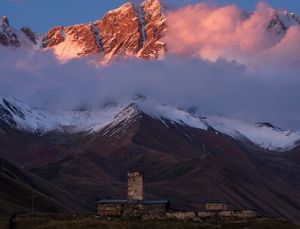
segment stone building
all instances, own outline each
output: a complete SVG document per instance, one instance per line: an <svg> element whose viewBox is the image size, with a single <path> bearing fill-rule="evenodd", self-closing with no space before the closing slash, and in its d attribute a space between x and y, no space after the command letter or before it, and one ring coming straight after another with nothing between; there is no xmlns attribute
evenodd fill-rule
<svg viewBox="0 0 300 229"><path fill-rule="evenodd" d="M135 170L127 174L128 184L127 199L116 199L108 200L106 199L98 201L98 207L97 214L102 217L136 218L147 219L161 219L168 218L172 219L185 220L213 218L251 218L259 216L255 210L246 209L234 210L228 210L228 204L224 201L207 201L205 204L205 211L198 210L190 211L171 210L169 200L146 200L144 194L143 175Z"/></svg>
<svg viewBox="0 0 300 229"><path fill-rule="evenodd" d="M120 200L102 200L98 201L98 215L104 217L124 217L129 218L134 217L146 219L161 218L165 217L166 213L170 207L170 202L167 200L144 200L144 194L143 175L137 171L129 172L127 177L128 179L128 199Z"/></svg>
<svg viewBox="0 0 300 229"><path fill-rule="evenodd" d="M142 201L144 198L144 192L143 179L143 175L140 173L136 171L132 171L134 172L129 172L127 176L128 180L128 201Z"/></svg>
<svg viewBox="0 0 300 229"><path fill-rule="evenodd" d="M97 209L98 215L105 217L121 217L121 216L123 213L125 206L126 203L127 205L127 200L102 200L98 201L98 211Z"/></svg>
<svg viewBox="0 0 300 229"><path fill-rule="evenodd" d="M219 200L210 200L212 201L207 201L205 205L206 210L209 211L224 211L228 210L228 205L225 201Z"/></svg>

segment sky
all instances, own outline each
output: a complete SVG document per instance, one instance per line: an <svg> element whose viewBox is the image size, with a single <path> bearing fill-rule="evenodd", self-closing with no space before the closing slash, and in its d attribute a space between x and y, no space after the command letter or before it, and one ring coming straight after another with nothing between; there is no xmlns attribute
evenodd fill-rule
<svg viewBox="0 0 300 229"><path fill-rule="evenodd" d="M28 26L38 33L43 33L49 30L51 27L59 25L69 25L81 23L87 23L101 18L108 10L113 9L128 1L129 0L53 0L49 1L41 0L0 0L0 15L4 16L8 16L12 25L17 28ZM268 0L266 2L275 8L284 8L296 13L300 14L300 1L296 0ZM253 10L258 1L256 0L208 0L211 2L222 5L232 3L236 4L243 9L249 10ZM183 4L203 2L202 0L163 0L167 8L171 8L179 4ZM140 2L140 0L135 0L132 2Z"/></svg>

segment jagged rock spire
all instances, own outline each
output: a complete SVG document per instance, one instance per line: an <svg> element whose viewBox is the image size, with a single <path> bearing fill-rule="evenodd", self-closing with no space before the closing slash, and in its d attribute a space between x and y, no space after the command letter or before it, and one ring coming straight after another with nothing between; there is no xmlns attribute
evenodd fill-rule
<svg viewBox="0 0 300 229"><path fill-rule="evenodd" d="M2 19L3 22L9 26L9 20L7 16L3 16Z"/></svg>

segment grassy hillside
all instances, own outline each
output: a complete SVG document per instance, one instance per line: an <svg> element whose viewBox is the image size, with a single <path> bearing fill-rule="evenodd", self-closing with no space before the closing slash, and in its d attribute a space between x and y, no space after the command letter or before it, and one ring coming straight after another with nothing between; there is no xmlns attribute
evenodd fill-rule
<svg viewBox="0 0 300 229"><path fill-rule="evenodd" d="M181 221L165 220L158 221L126 220L113 220L109 221L103 220L98 220L93 216L84 216L64 215L40 215L38 216L23 216L17 218L17 228L24 229L40 228L47 229L58 229L62 228L67 229L79 229L83 228L96 229L120 229L118 228L127 229L137 228L150 229L159 229L170 228L174 229L185 228L193 229L194 228L213 229L217 228L228 229L238 229L242 228L261 229L271 229L275 228L286 229L298 229L300 226L278 219L262 218L247 220L216 221L206 222ZM6 228L8 219L0 218L0 228Z"/></svg>
<svg viewBox="0 0 300 229"><path fill-rule="evenodd" d="M65 192L55 186L23 169L18 168L4 159L0 158L0 216L8 216L15 212L31 212L32 210L40 212L76 212L86 210L75 199Z"/></svg>

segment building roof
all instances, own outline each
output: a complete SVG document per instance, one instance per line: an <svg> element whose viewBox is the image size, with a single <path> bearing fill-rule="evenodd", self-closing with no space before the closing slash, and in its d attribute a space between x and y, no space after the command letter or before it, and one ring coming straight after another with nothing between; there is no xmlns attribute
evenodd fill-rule
<svg viewBox="0 0 300 229"><path fill-rule="evenodd" d="M98 203L103 204L108 204L112 203L111 204L121 203L125 203L129 202L125 199L104 199L99 201L98 202Z"/></svg>
<svg viewBox="0 0 300 229"><path fill-rule="evenodd" d="M170 202L167 200L141 200L143 201L137 200L133 200L129 201L125 199L104 199L97 202L100 204L121 204L125 203L134 204L146 204L144 205L150 204L148 205L155 204L167 204Z"/></svg>
<svg viewBox="0 0 300 229"><path fill-rule="evenodd" d="M226 204L227 202L223 200L209 200L205 202L207 203L216 204L216 203L219 204Z"/></svg>
<svg viewBox="0 0 300 229"><path fill-rule="evenodd" d="M141 201L135 200L131 201L130 200L130 204L166 204L170 202L167 200L143 200Z"/></svg>

